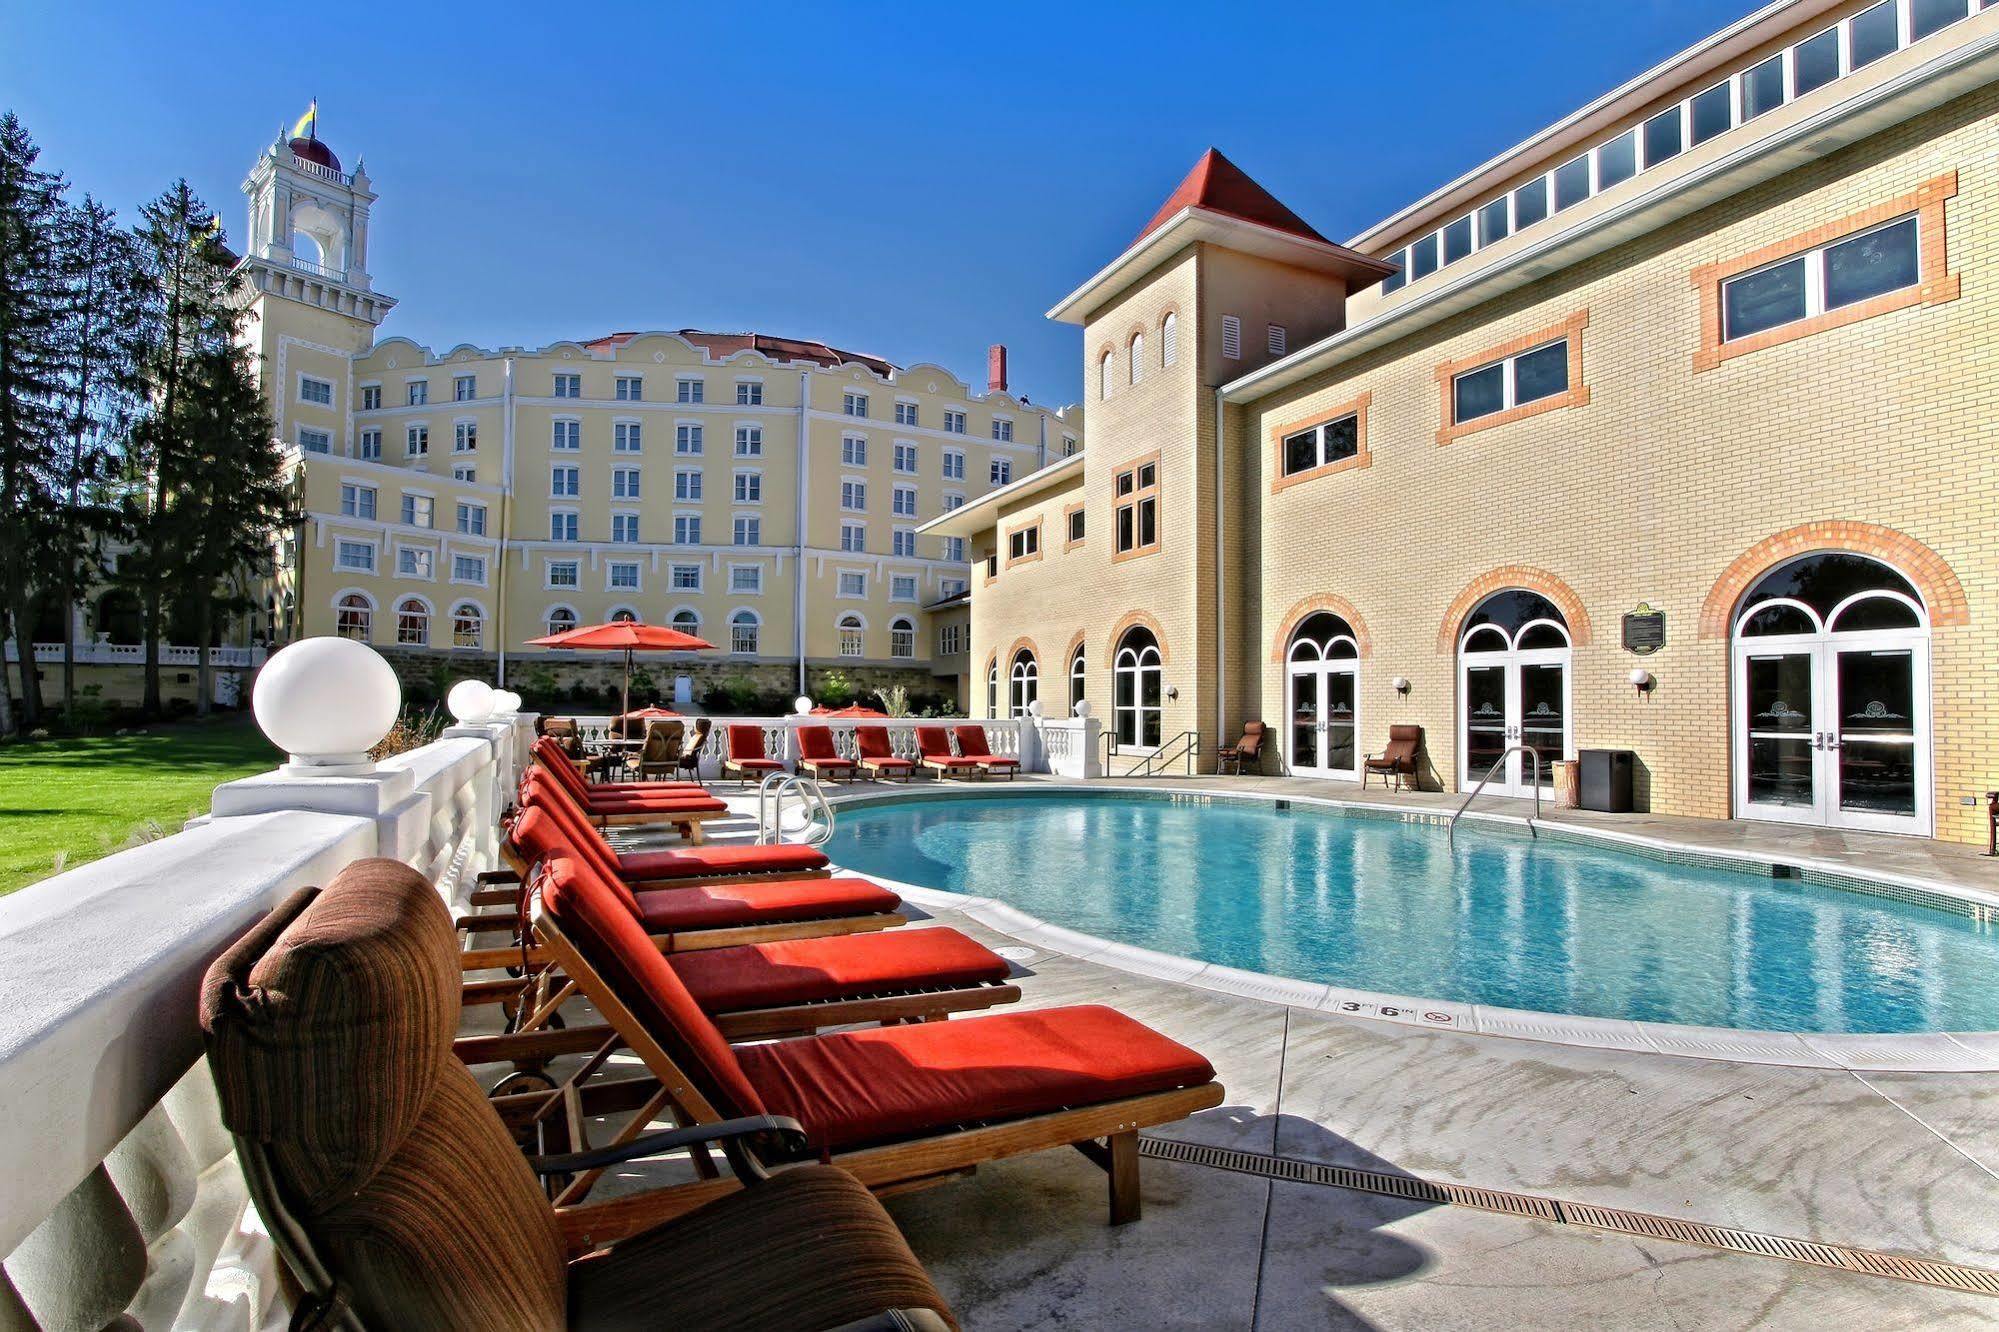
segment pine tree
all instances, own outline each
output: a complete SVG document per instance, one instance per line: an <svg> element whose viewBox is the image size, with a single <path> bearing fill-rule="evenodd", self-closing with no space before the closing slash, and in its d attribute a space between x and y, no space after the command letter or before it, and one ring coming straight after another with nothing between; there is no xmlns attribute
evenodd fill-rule
<svg viewBox="0 0 1999 1332"><path fill-rule="evenodd" d="M58 174L38 169L39 150L13 113L0 114L0 607L11 625L18 652L23 726L39 725L41 708L32 643L34 623L28 609L37 574L34 559L48 536L47 518L63 424L61 370L62 287L57 259L66 185ZM0 663L0 732L14 727L4 664Z"/></svg>

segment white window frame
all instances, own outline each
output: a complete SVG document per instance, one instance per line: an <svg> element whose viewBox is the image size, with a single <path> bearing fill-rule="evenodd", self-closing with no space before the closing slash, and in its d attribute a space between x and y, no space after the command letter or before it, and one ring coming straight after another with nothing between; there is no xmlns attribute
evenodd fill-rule
<svg viewBox="0 0 1999 1332"><path fill-rule="evenodd" d="M410 579L427 582L435 582L437 569L437 547L396 542L393 549L394 559L394 576L399 579ZM419 557L416 561L420 565L426 558L430 567L428 573L404 569L404 556Z"/></svg>
<svg viewBox="0 0 1999 1332"><path fill-rule="evenodd" d="M1517 398L1517 363L1523 358L1559 345L1566 349L1571 335L1564 334L1498 360L1486 362L1453 375L1451 381L1451 421L1454 426L1486 420L1522 405ZM1463 378L1490 370L1495 365L1503 367L1502 374L1503 393L1501 406L1493 411L1470 417L1459 417L1455 384ZM1557 393L1531 399L1530 403L1543 402L1561 395ZM1576 386L1571 382L1562 392L1572 391Z"/></svg>
<svg viewBox="0 0 1999 1332"><path fill-rule="evenodd" d="M761 534L761 515L754 513L737 513L732 515L732 545L739 547L756 547L762 545ZM742 539L744 524L749 524L751 536L755 539L746 541Z"/></svg>
<svg viewBox="0 0 1999 1332"><path fill-rule="evenodd" d="M477 373L468 374L453 374L453 401L458 402L477 401ZM469 386L470 392L461 391Z"/></svg>
<svg viewBox="0 0 1999 1332"><path fill-rule="evenodd" d="M365 521L379 521L379 487L355 481L341 481L340 486L340 513L342 517L359 519ZM367 513L360 512L362 495L367 496ZM353 503L350 509L350 498Z"/></svg>
<svg viewBox="0 0 1999 1332"><path fill-rule="evenodd" d="M705 497L704 468L677 467L674 471L674 502L680 504L701 503Z"/></svg>
<svg viewBox="0 0 1999 1332"><path fill-rule="evenodd" d="M334 381L304 372L298 374L297 393L298 402L332 409L335 388ZM325 390L325 399L310 396L308 392L308 385L317 385Z"/></svg>
<svg viewBox="0 0 1999 1332"><path fill-rule="evenodd" d="M605 561L605 592L623 592L643 593L643 562L638 560L620 560ZM619 570L631 570L632 580L628 583L619 583L616 576Z"/></svg>
<svg viewBox="0 0 1999 1332"><path fill-rule="evenodd" d="M543 564L544 580L544 590L579 590L581 585L582 562L577 559L546 559ZM556 581L556 571L561 568L566 568L572 573L571 581L563 582Z"/></svg>
<svg viewBox="0 0 1999 1332"><path fill-rule="evenodd" d="M763 590L763 567L759 564L732 563L728 566L730 574L728 588L730 595L761 595ZM743 580L743 575L749 575L747 581Z"/></svg>
<svg viewBox="0 0 1999 1332"><path fill-rule="evenodd" d="M1921 212L1911 211L1884 222L1793 254L1721 280L1719 294L1722 345L1777 331L1850 306L1826 307L1825 280L1828 253L1833 248L1915 220L1915 279L1909 286L1892 288L1868 299L1921 286L1923 281L1922 264L1923 260ZM1731 333L1727 325L1728 289L1736 283L1802 261L1805 274L1805 310L1798 318L1739 335Z"/></svg>
<svg viewBox="0 0 1999 1332"><path fill-rule="evenodd" d="M550 465L549 495L555 499L576 499L581 497L581 465L570 463L558 463Z"/></svg>
<svg viewBox="0 0 1999 1332"><path fill-rule="evenodd" d="M580 511L574 508L564 507L553 507L549 510L550 528L550 542L558 544L580 544ZM568 520L563 524L569 531L567 535L558 536L556 531L558 519Z"/></svg>
<svg viewBox="0 0 1999 1332"><path fill-rule="evenodd" d="M628 374L614 375L614 401L639 402L644 401L644 380L642 375Z"/></svg>
<svg viewBox="0 0 1999 1332"><path fill-rule="evenodd" d="M917 487L912 485L893 485L891 515L915 518L919 511L920 493Z"/></svg>
<svg viewBox="0 0 1999 1332"><path fill-rule="evenodd" d="M761 654L761 617L753 608L739 607L731 611L727 623L729 631L728 651L731 655L752 656ZM739 633L746 629L750 640L747 646L743 646Z"/></svg>
<svg viewBox="0 0 1999 1332"><path fill-rule="evenodd" d="M610 516L611 524L611 543L620 545L637 544L641 543L640 526L640 510L613 510ZM629 535L620 535L628 531Z"/></svg>
<svg viewBox="0 0 1999 1332"><path fill-rule="evenodd" d="M675 403L690 405L705 404L705 380L699 375L678 375L676 378Z"/></svg>
<svg viewBox="0 0 1999 1332"><path fill-rule="evenodd" d="M343 537L335 537L334 567L345 572L375 574L379 568L379 544L378 540ZM365 565L345 563L345 553L351 550L367 550L367 561Z"/></svg>
<svg viewBox="0 0 1999 1332"><path fill-rule="evenodd" d="M551 398L567 400L580 400L582 396L581 389L581 377L579 373L557 371L552 376Z"/></svg>
<svg viewBox="0 0 1999 1332"><path fill-rule="evenodd" d="M841 478L840 507L842 512L867 513L867 483L864 478L847 476Z"/></svg>
<svg viewBox="0 0 1999 1332"><path fill-rule="evenodd" d="M485 555L454 551L451 555L452 567L449 581L454 584L484 587L488 581L488 561ZM464 560L476 561L479 567L479 575L476 579L460 577L459 562Z"/></svg>
<svg viewBox="0 0 1999 1332"><path fill-rule="evenodd" d="M764 399L764 382L759 378L740 378L735 381L735 398L737 406L762 406Z"/></svg>
<svg viewBox="0 0 1999 1332"><path fill-rule="evenodd" d="M868 439L860 435L842 434L840 465L847 467L864 467L868 465Z"/></svg>
<svg viewBox="0 0 1999 1332"><path fill-rule="evenodd" d="M846 568L836 568L835 599L867 601L868 571L864 569ZM857 591L846 591L849 579L860 579Z"/></svg>
<svg viewBox="0 0 1999 1332"><path fill-rule="evenodd" d="M840 550L844 553L865 553L867 524L860 522L843 521L840 525Z"/></svg>
<svg viewBox="0 0 1999 1332"><path fill-rule="evenodd" d="M405 424L405 457L427 457L429 453L429 427L427 422L410 422Z"/></svg>
<svg viewBox="0 0 1999 1332"><path fill-rule="evenodd" d="M953 448L942 449L944 479L963 480L966 475L966 450Z"/></svg>
<svg viewBox="0 0 1999 1332"><path fill-rule="evenodd" d="M669 589L678 592L684 591L701 592L705 584L705 565L701 563L673 562L669 564ZM679 579L682 572L691 572L693 576L692 583L682 583Z"/></svg>
<svg viewBox="0 0 1999 1332"><path fill-rule="evenodd" d="M761 458L764 454L763 427L760 422L739 422L734 429L733 456L747 458Z"/></svg>
<svg viewBox="0 0 1999 1332"><path fill-rule="evenodd" d="M613 455L634 456L643 453L643 422L632 418L615 418L613 424Z"/></svg>
<svg viewBox="0 0 1999 1332"><path fill-rule="evenodd" d="M581 452L581 418L574 416L558 416L551 419L550 451L568 453Z"/></svg>
<svg viewBox="0 0 1999 1332"><path fill-rule="evenodd" d="M902 526L892 528L891 554L898 558L916 558L916 533L914 528Z"/></svg>
<svg viewBox="0 0 1999 1332"><path fill-rule="evenodd" d="M915 441L897 440L892 443L892 471L904 475L916 475L920 473L920 448Z"/></svg>
<svg viewBox="0 0 1999 1332"><path fill-rule="evenodd" d="M763 504L763 473L761 469L734 469L732 479L732 502L736 504Z"/></svg>
<svg viewBox="0 0 1999 1332"><path fill-rule="evenodd" d="M911 574L893 574L890 579L890 598L891 602L919 604L921 599L921 575ZM898 585L906 581L909 589L906 596L898 592Z"/></svg>
<svg viewBox="0 0 1999 1332"><path fill-rule="evenodd" d="M698 421L678 420L675 424L675 434L674 455L678 457L692 457L705 456L705 431L703 423Z"/></svg>
<svg viewBox="0 0 1999 1332"><path fill-rule="evenodd" d="M462 500L455 501L454 510L455 530L462 535L484 537L487 530L488 506L483 503ZM477 514L477 526L476 530L467 524L467 517L472 514Z"/></svg>
<svg viewBox="0 0 1999 1332"><path fill-rule="evenodd" d="M300 424L297 428L297 445L301 453L314 453L330 455L332 451L332 432L326 429ZM316 440L319 447L314 447L308 440L308 436Z"/></svg>
<svg viewBox="0 0 1999 1332"><path fill-rule="evenodd" d="M675 511L672 517L673 524L671 544L684 547L703 545L701 521L702 516L699 512Z"/></svg>
<svg viewBox="0 0 1999 1332"><path fill-rule="evenodd" d="M642 499L642 481L643 469L635 466L619 466L611 468L611 499L616 500L636 501Z"/></svg>

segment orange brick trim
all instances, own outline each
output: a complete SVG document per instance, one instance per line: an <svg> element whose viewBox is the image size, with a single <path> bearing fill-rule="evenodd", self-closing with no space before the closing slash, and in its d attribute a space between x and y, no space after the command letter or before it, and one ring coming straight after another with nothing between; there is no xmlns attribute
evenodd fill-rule
<svg viewBox="0 0 1999 1332"><path fill-rule="evenodd" d="M1435 374L1440 393L1440 412L1437 442L1441 447L1465 436L1558 409L1588 405L1591 391L1583 379L1582 332L1588 327L1590 312L1584 307L1560 323L1524 334L1465 358L1450 361L1436 367ZM1454 423L1453 384L1457 376L1564 337L1568 339L1568 389L1565 393L1458 424Z"/></svg>
<svg viewBox="0 0 1999 1332"><path fill-rule="evenodd" d="M1269 435L1272 450L1271 493L1276 494L1292 486L1343 471L1370 467L1372 461L1368 443L1368 416L1373 396L1370 391L1329 410L1274 428ZM1349 415L1356 416L1357 452L1354 456L1287 476L1284 472L1284 439L1299 432Z"/></svg>
<svg viewBox="0 0 1999 1332"><path fill-rule="evenodd" d="M1958 193L1957 172L1953 170L1930 179L1910 193L1726 261L1697 267L1690 275L1690 283L1699 292L1701 343L1692 360L1695 372L1707 371L1735 357L1898 310L1953 301L1960 295L1960 276L1948 271L1945 204ZM1830 243L1913 212L1918 214L1920 270L1917 285L1736 340L1723 342L1721 287L1727 279Z"/></svg>
<svg viewBox="0 0 1999 1332"><path fill-rule="evenodd" d="M1067 672L1070 664L1074 659L1079 650L1083 649L1086 635L1084 631L1079 630L1073 637L1066 646L1060 663L1066 680Z"/></svg>
<svg viewBox="0 0 1999 1332"><path fill-rule="evenodd" d="M1281 663L1285 660L1293 633L1306 618L1321 611L1329 611L1344 618L1353 628L1360 658L1371 657L1371 635L1363 619L1349 601L1331 593L1318 593L1304 598L1294 604L1284 617L1273 640L1270 659L1274 663Z"/></svg>
<svg viewBox="0 0 1999 1332"><path fill-rule="evenodd" d="M1761 540L1735 559L1715 582L1703 604L1697 633L1700 639L1725 638L1731 631L1734 610L1745 591L1771 567L1798 556L1825 551L1840 551L1867 555L1888 564L1906 576L1921 594L1933 626L1963 625L1969 622L1968 600L1961 584L1948 563L1932 549L1905 533L1870 523L1833 520L1800 525Z"/></svg>
<svg viewBox="0 0 1999 1332"><path fill-rule="evenodd" d="M1071 518L1076 512L1086 510L1087 505L1084 500L1063 507L1062 514L1062 532L1064 553L1084 544L1088 535L1087 513L1085 519L1085 532L1082 538L1071 539L1070 534L1072 530Z"/></svg>
<svg viewBox="0 0 1999 1332"><path fill-rule="evenodd" d="M1045 533L1040 532L1042 524L1040 518L1005 529L1005 550L1004 565L1010 567L1040 561L1045 550ZM1016 557L1012 553L1012 536L1028 530L1037 530L1037 538L1034 553Z"/></svg>
<svg viewBox="0 0 1999 1332"><path fill-rule="evenodd" d="M1567 621L1572 646L1582 647L1591 641L1591 627L1588 615L1579 596L1559 577L1546 571L1523 565L1511 565L1489 571L1475 579L1460 592L1447 610L1440 625L1436 642L1439 654L1455 654L1463 622L1485 598L1496 592L1511 588L1527 590L1544 596L1560 610Z"/></svg>
<svg viewBox="0 0 1999 1332"><path fill-rule="evenodd" d="M1114 667L1115 657L1121 639L1130 628L1141 626L1147 628L1153 635L1159 647L1162 666L1171 662L1171 656L1166 637L1158 621L1150 613L1140 610L1134 610L1126 613L1113 625L1107 639L1105 666Z"/></svg>
<svg viewBox="0 0 1999 1332"><path fill-rule="evenodd" d="M1036 663L1038 675L1041 657L1031 638L1022 636L1014 641L1007 650L1003 659L1006 664L1008 674L1010 677L1012 665L1021 651L1025 650Z"/></svg>

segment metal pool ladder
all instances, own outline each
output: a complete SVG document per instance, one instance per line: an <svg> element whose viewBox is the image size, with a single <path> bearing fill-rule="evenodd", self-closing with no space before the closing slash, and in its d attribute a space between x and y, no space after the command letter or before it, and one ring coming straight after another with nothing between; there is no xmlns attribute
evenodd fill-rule
<svg viewBox="0 0 1999 1332"><path fill-rule="evenodd" d="M1528 820L1529 833L1538 840L1536 822L1540 817L1541 765L1537 749L1525 744L1514 744L1503 751L1450 818L1447 830L1447 845L1454 848L1455 827L1458 821L1508 758L1516 752L1525 753L1533 760L1533 814Z"/></svg>
<svg viewBox="0 0 1999 1332"><path fill-rule="evenodd" d="M799 844L813 846L824 845L833 835L835 814L819 783L814 779L797 774L779 772L768 775L760 782L758 792L758 845L783 842L782 819L786 796L795 793L809 816Z"/></svg>

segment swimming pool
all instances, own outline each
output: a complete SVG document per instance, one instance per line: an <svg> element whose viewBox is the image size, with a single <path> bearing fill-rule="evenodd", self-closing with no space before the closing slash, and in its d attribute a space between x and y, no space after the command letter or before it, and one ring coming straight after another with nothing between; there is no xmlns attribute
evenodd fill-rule
<svg viewBox="0 0 1999 1332"><path fill-rule="evenodd" d="M1453 851L1441 826L1294 804L1073 792L899 800L843 806L828 851L838 865L861 873L998 900L1056 926L1181 957L1335 987L1552 1013L1781 1032L1896 1033L1999 1030L1999 930L1966 914L1797 879L1664 861L1606 847L1463 824Z"/></svg>

